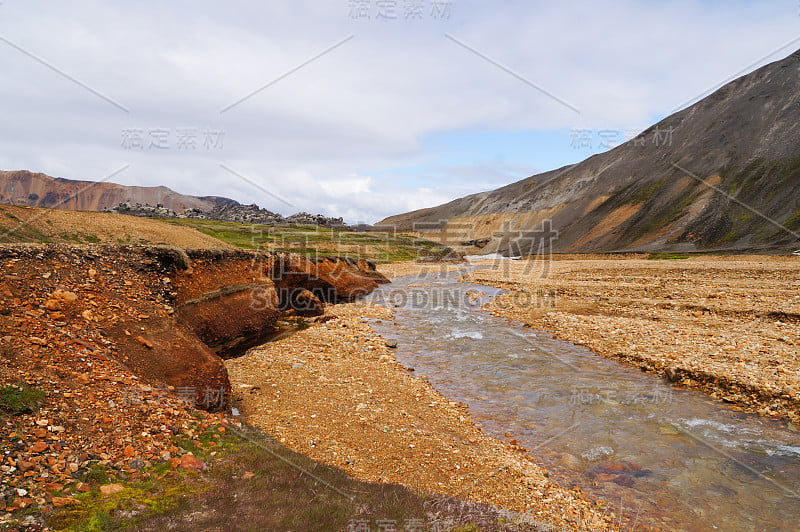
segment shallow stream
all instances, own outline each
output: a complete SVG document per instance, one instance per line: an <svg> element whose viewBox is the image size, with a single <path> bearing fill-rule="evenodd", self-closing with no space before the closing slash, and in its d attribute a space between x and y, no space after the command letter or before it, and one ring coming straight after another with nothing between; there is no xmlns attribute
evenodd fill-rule
<svg viewBox="0 0 800 532"><path fill-rule="evenodd" d="M625 530L654 527L672 530L800 530L800 435L792 425L737 411L696 391L674 387L667 381L594 354L590 350L560 340L481 310L481 305L501 291L495 288L457 282L458 272L441 276L401 277L372 294L369 299L395 307L395 321L372 324L380 335L398 340L397 361L423 375L450 400L466 402L484 432L506 440L515 439L551 472L553 479L565 486L579 485L583 491L608 502L608 512L620 516Z"/></svg>

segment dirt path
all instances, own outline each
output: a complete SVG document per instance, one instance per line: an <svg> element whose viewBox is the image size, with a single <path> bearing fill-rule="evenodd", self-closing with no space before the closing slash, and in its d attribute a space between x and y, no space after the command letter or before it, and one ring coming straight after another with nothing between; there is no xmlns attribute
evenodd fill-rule
<svg viewBox="0 0 800 532"><path fill-rule="evenodd" d="M425 380L414 376L395 361L384 340L372 332L365 318L392 320L391 312L383 306L358 303L327 307L326 316L331 318L283 340L265 345L243 357L227 361L234 394L248 422L266 431L290 448L319 461L341 468L359 480L400 483L426 492L445 494L523 512L566 529L608 529L611 516L576 491L565 489L550 481L546 472L534 463L514 442L505 443L482 434L472 422L465 406L448 401Z"/></svg>

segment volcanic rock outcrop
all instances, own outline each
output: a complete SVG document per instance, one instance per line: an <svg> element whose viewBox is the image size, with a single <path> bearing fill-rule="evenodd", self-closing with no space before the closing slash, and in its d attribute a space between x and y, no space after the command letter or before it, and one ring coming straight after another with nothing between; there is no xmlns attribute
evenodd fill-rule
<svg viewBox="0 0 800 532"><path fill-rule="evenodd" d="M70 344L100 352L130 369L145 382L170 386L205 409L218 409L225 405L231 388L222 359L239 356L252 346L262 343L276 332L275 324L285 310L305 316L322 314L322 303L350 300L373 291L379 282L386 282L371 263L335 258L313 260L285 253L263 253L235 250L184 250L166 247L116 246L17 245L0 247L0 334L24 356L34 356L38 349L61 349Z"/></svg>

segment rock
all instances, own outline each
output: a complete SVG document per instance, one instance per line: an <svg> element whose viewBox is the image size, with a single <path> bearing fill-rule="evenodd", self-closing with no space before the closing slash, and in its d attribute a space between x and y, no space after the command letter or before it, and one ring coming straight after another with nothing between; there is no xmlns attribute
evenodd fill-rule
<svg viewBox="0 0 800 532"><path fill-rule="evenodd" d="M29 336L29 341L33 344L42 346L46 346L47 345L47 341L46 340L39 337L31 336L30 338Z"/></svg>
<svg viewBox="0 0 800 532"><path fill-rule="evenodd" d="M679 369L675 367L669 367L665 370L665 374L668 379L673 382L677 382L681 380L681 373Z"/></svg>
<svg viewBox="0 0 800 532"><path fill-rule="evenodd" d="M353 301L370 293L376 289L379 282L389 282L375 270L374 265L365 261L361 262L349 259L326 257L314 260L298 255L287 255L276 258L268 273L275 282L282 308L289 308L291 304L290 298L297 288L304 288L311 291L321 300L327 302Z"/></svg>
<svg viewBox="0 0 800 532"><path fill-rule="evenodd" d="M18 461L16 466L18 470L24 473L28 471L34 470L37 468L36 463L19 460L21 461Z"/></svg>
<svg viewBox="0 0 800 532"><path fill-rule="evenodd" d="M620 475L608 473L600 473L595 475L594 474L594 479L599 482L611 482L616 480L619 476Z"/></svg>
<svg viewBox="0 0 800 532"><path fill-rule="evenodd" d="M149 349L153 349L153 344L141 336L138 336L134 339Z"/></svg>
<svg viewBox="0 0 800 532"><path fill-rule="evenodd" d="M129 445L128 444L123 451L124 456L129 458L134 456L135 454L135 450L133 446Z"/></svg>
<svg viewBox="0 0 800 532"><path fill-rule="evenodd" d="M143 460L139 459L134 459L129 462L128 467L132 469L138 470L143 468L145 467L145 463Z"/></svg>
<svg viewBox="0 0 800 532"><path fill-rule="evenodd" d="M626 475L620 475L615 478L611 481L617 484L626 487L631 487L634 485L634 481L633 477Z"/></svg>
<svg viewBox="0 0 800 532"><path fill-rule="evenodd" d="M279 298L272 283L257 283L220 289L205 293L180 305L177 310L178 319L189 327L198 338L222 358L232 358L240 355L248 349L265 341L274 331L273 327L279 316Z"/></svg>
<svg viewBox="0 0 800 532"><path fill-rule="evenodd" d="M100 486L100 492L102 496L109 496L121 492L125 489L123 485L118 483L114 483L116 484L111 484Z"/></svg>
<svg viewBox="0 0 800 532"><path fill-rule="evenodd" d="M36 442L31 448L31 452L35 453L39 453L43 452L48 449L48 444L44 442Z"/></svg>
<svg viewBox="0 0 800 532"><path fill-rule="evenodd" d="M56 310L54 311L63 310L77 300L77 295L73 292L61 289L57 289L52 293L50 299L46 300L45 307L49 310Z"/></svg>
<svg viewBox="0 0 800 532"><path fill-rule="evenodd" d="M321 300L310 291L306 289L301 289L291 297L291 308L300 316L318 316L324 314L324 306Z"/></svg>
<svg viewBox="0 0 800 532"><path fill-rule="evenodd" d="M566 453L562 453L559 460L560 464L569 469L574 470L581 470L583 467L583 461L578 457L572 454Z"/></svg>
<svg viewBox="0 0 800 532"><path fill-rule="evenodd" d="M73 498L63 497L54 497L50 500L55 507L61 507L78 503L79 501Z"/></svg>
<svg viewBox="0 0 800 532"><path fill-rule="evenodd" d="M207 470L206 464L191 454L186 454L180 458L179 468L184 470L203 471Z"/></svg>
<svg viewBox="0 0 800 532"><path fill-rule="evenodd" d="M162 382L177 389L181 398L189 400L197 407L212 410L218 410L226 404L230 391L230 386L223 361L174 317L153 317L148 321L147 340L153 347L148 347L132 336L125 335L124 331L135 327L134 323L123 321L109 329L109 335L115 338L124 357L123 362L132 372L146 380Z"/></svg>
<svg viewBox="0 0 800 532"><path fill-rule="evenodd" d="M386 347L391 348L396 348L398 344L397 340L395 339L386 339L385 344Z"/></svg>

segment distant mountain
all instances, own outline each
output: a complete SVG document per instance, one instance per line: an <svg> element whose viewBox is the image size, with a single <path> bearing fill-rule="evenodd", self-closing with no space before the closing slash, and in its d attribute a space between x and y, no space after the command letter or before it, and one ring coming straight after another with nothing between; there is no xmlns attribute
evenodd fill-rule
<svg viewBox="0 0 800 532"><path fill-rule="evenodd" d="M788 57L765 66L726 85L695 104L664 119L627 143L574 165L539 174L495 190L461 198L443 205L389 217L378 225L394 225L399 231L445 229L450 236L447 245L461 242L465 252L487 253L500 252L516 254L503 228L526 231L539 229L543 220L550 219L559 236L553 243L555 251L570 252L673 250L754 249L767 247L800 248L800 108L800 50Z"/></svg>
<svg viewBox="0 0 800 532"><path fill-rule="evenodd" d="M94 182L55 178L43 174L22 170L0 172L0 203L38 207L42 207L84 211L100 211L114 207L124 202L147 204L160 204L169 209L179 212L192 208L210 211L216 206L240 205L236 201L228 198L213 196L197 197L178 193L164 186L153 187L128 186L106 182Z"/></svg>

